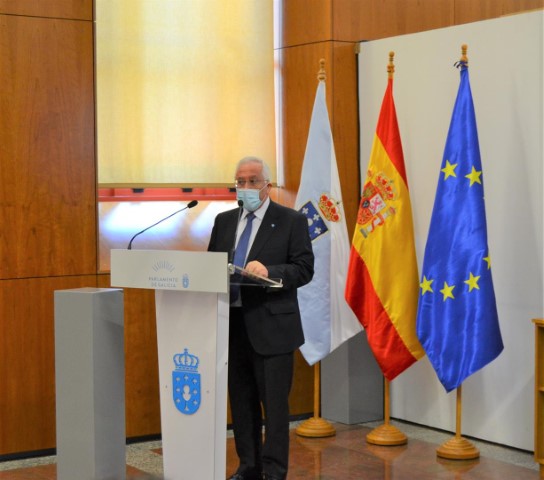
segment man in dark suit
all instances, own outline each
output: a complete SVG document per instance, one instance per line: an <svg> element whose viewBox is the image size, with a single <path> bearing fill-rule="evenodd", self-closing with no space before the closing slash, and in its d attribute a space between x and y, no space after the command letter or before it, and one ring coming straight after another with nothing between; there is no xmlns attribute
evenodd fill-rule
<svg viewBox="0 0 544 480"><path fill-rule="evenodd" d="M231 288L229 346L228 385L236 450L240 461L238 470L230 480L281 480L287 477L289 446L289 413L288 398L292 380L294 351L304 343L304 339L297 297L297 289L312 280L314 259L306 218L298 212L271 201L269 195L271 187L269 169L261 159L247 156L238 163L235 176L238 200L243 201L243 207L219 214L215 219L208 250L229 252L237 242L234 263L245 267L248 272L272 279L281 279L283 288L270 288L241 285L240 289ZM240 257L247 239L249 243L246 259ZM265 440L262 435L262 413L264 413Z"/></svg>

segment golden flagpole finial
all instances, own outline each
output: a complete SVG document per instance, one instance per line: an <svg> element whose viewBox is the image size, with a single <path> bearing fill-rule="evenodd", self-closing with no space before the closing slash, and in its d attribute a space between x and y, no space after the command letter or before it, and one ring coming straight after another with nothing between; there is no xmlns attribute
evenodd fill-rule
<svg viewBox="0 0 544 480"><path fill-rule="evenodd" d="M468 46L465 44L464 43L461 47L462 53L460 61L468 65L468 61L467 52Z"/></svg>
<svg viewBox="0 0 544 480"><path fill-rule="evenodd" d="M325 63L325 59L320 59L319 64L320 64L320 68L317 77L319 81L324 81L326 80Z"/></svg>
<svg viewBox="0 0 544 480"><path fill-rule="evenodd" d="M389 63L387 67L388 77L390 79L392 79L395 71L395 69L393 61L395 53L392 51L390 52L389 53Z"/></svg>

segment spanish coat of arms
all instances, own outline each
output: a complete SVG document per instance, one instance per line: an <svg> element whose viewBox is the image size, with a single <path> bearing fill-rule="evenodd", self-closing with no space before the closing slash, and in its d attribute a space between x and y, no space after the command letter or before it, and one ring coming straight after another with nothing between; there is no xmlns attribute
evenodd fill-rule
<svg viewBox="0 0 544 480"><path fill-rule="evenodd" d="M381 172L375 175L369 170L366 182L364 186L357 219L357 223L363 236L366 238L378 227L384 225L387 218L395 214L395 210L391 203L397 196L392 182L385 174Z"/></svg>

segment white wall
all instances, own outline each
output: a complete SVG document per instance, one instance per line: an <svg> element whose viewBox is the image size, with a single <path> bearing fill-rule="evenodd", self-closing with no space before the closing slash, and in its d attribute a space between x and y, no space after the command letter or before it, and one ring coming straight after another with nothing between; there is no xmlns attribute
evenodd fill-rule
<svg viewBox="0 0 544 480"><path fill-rule="evenodd" d="M386 68L389 50L395 52L394 94L412 200L418 261L421 267L443 152L459 81L459 71L452 66L461 57L461 44L468 44L469 72L476 114L483 167L489 242L499 318L505 349L497 359L465 381L463 389L462 434L533 451L534 387L534 327L530 319L544 316L543 297L543 97L543 11L509 17L363 43L359 57L359 83L361 134L361 173L365 176L374 132L387 81ZM391 383L391 417L455 432L456 391L446 394L428 360L423 358Z"/></svg>

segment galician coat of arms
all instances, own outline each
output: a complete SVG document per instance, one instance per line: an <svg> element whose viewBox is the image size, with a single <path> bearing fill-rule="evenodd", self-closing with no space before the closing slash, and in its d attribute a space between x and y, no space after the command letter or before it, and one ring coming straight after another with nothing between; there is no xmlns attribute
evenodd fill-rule
<svg viewBox="0 0 544 480"><path fill-rule="evenodd" d="M395 210L391 203L397 196L392 181L382 172L373 175L372 171L368 170L367 181L363 189L361 201L357 219L357 223L360 227L360 231L366 239L377 227L384 225L387 218L395 214Z"/></svg>
<svg viewBox="0 0 544 480"><path fill-rule="evenodd" d="M298 210L307 217L311 241L313 241L325 234L329 229L325 221L326 220L330 222L339 222L341 219L339 207L338 209L339 202L334 199L329 193L322 193L317 201L318 206L317 208L311 200L308 201Z"/></svg>
<svg viewBox="0 0 544 480"><path fill-rule="evenodd" d="M173 401L176 407L181 413L189 415L194 413L199 409L201 401L201 389L200 374L198 373L199 359L194 355L190 355L186 347L183 353L178 353L173 356L173 360L175 364L175 369L172 373Z"/></svg>

